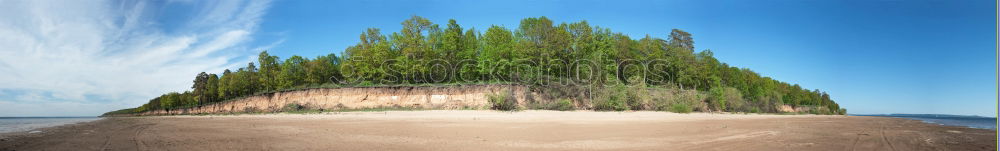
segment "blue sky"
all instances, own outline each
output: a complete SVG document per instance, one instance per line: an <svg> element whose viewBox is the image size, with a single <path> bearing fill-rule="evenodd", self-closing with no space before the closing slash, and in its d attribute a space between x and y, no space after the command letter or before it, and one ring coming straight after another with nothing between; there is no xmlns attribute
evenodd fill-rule
<svg viewBox="0 0 1000 151"><path fill-rule="evenodd" d="M189 90L191 78L200 71L219 72L223 69L241 67L263 48L283 58L294 55L311 57L339 52L358 41L358 36L365 28L376 27L387 33L399 31L401 22L412 15L422 16L442 25L449 19L455 19L465 28L485 29L494 24L514 28L522 18L545 16L557 22L571 22L586 20L593 26L601 26L638 38L648 34L655 37L665 37L673 27L693 33L697 50L711 49L719 60L735 66L748 68L779 80L825 91L851 113L933 113L996 116L997 105L996 30L995 2L984 0L884 0L805 1L799 0L738 1L705 1L693 0L671 1L392 1L179 1L137 2L103 1L99 3L52 1L0 1L0 36L0 44L0 56L0 74L0 81L0 116L96 115L108 110L136 106L166 91ZM92 40L74 41L72 37L84 37ZM57 58L61 61L31 61Z"/></svg>

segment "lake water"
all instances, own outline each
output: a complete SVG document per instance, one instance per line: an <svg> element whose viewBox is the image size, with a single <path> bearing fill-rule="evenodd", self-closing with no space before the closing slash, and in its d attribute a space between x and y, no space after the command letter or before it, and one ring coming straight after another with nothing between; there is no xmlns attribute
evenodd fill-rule
<svg viewBox="0 0 1000 151"><path fill-rule="evenodd" d="M887 117L906 118L918 120L928 123L943 125L954 126L958 126L974 128L985 129L997 130L997 118L991 117L972 116L956 115L930 114L881 114L879 115L853 115L856 116L880 116Z"/></svg>
<svg viewBox="0 0 1000 151"><path fill-rule="evenodd" d="M0 133L4 133L26 131L41 128L59 126L61 125L92 121L100 119L99 117L0 117Z"/></svg>

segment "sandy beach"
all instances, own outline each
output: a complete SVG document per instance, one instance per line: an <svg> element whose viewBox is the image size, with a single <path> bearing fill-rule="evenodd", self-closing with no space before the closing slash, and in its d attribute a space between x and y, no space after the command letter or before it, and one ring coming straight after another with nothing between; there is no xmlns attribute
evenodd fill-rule
<svg viewBox="0 0 1000 151"><path fill-rule="evenodd" d="M813 115L761 115L700 113L682 114L659 112L525 111L511 112L459 110L448 111L333 112L318 114L289 114L129 117L106 118L98 121L41 129L37 133L19 132L0 135L0 150L996 150L996 131L990 130L944 126L897 118Z"/></svg>

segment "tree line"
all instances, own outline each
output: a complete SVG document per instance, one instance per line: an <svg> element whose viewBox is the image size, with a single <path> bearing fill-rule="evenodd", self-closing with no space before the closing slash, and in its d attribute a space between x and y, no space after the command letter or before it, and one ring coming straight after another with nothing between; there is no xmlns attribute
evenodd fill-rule
<svg viewBox="0 0 1000 151"><path fill-rule="evenodd" d="M749 69L731 66L714 58L712 50L695 51L694 40L690 33L674 28L662 38L654 37L649 35L636 39L603 27L589 25L586 21L557 24L545 17L524 18L517 27L512 29L499 25L492 25L483 32L473 29L464 29L453 19L442 27L420 16L413 16L400 24L404 27L399 31L385 34L378 28L365 29L359 36L360 42L345 49L341 56L333 54L311 58L292 56L283 60L264 51L258 55L258 60L234 71L226 70L219 75L203 72L196 75L193 81L192 90L183 92L171 92L152 99L148 103L128 111L134 112L191 107L244 97L260 93L334 85L339 86L374 85L505 82L533 85L574 85L603 86L617 84L642 83L643 87L667 86L680 89L701 91L717 98L735 94L738 98L757 104L803 106L812 106L825 109L825 114L843 114L847 111L839 107L825 91L805 89L796 84L791 84L763 76Z"/></svg>

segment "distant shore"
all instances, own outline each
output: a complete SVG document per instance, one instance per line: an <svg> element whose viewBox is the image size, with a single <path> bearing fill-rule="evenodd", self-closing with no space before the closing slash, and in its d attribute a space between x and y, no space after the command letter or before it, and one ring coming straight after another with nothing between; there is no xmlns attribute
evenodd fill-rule
<svg viewBox="0 0 1000 151"><path fill-rule="evenodd" d="M914 120L895 118L828 115L772 115L699 113L685 114L658 112L527 111L507 112L480 110L435 110L430 111L344 112L331 112L319 114L283 114L129 117L113 117L91 122L40 129L40 133L23 132L0 134L0 150L702 150L706 149L719 150L996 150L996 131L929 124Z"/></svg>

